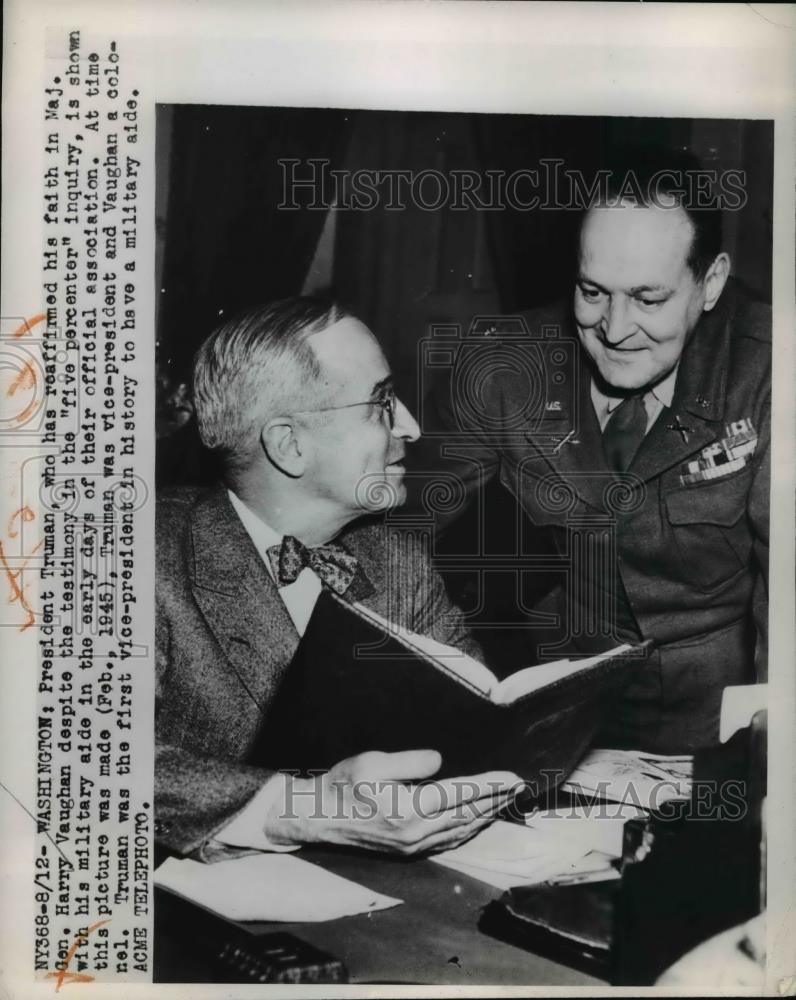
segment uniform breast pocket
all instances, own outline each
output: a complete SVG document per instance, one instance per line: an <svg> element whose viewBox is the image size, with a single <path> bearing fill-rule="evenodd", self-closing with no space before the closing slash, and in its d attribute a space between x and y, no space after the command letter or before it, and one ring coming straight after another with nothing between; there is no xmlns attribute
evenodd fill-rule
<svg viewBox="0 0 796 1000"><path fill-rule="evenodd" d="M747 497L751 481L751 473L746 469L728 477L674 489L665 496L665 506L669 529L682 566L683 580L705 592L711 592L727 583L749 567L752 543L746 512Z"/></svg>

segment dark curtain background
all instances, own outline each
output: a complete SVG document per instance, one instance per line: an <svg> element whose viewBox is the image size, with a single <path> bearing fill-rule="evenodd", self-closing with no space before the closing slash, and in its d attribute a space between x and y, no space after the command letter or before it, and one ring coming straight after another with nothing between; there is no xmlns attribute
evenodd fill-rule
<svg viewBox="0 0 796 1000"><path fill-rule="evenodd" d="M349 120L344 111L284 108L233 108L210 106L175 106L162 127L169 127L168 193L158 318L158 369L159 435L157 467L159 485L209 481L217 474L213 463L203 451L194 428L185 388L193 354L201 342L222 319L247 306L300 293L325 220L324 211L288 211L278 208L283 199L283 170L278 159L320 157L337 166L348 141Z"/></svg>
<svg viewBox="0 0 796 1000"><path fill-rule="evenodd" d="M348 138L348 123L343 111L283 108L269 109L182 106L174 110L170 171L170 190L164 258L163 300L161 304L161 341L167 343L172 361L181 368L201 341L224 316L253 303L300 292L324 222L324 211L285 211L278 207L283 197L283 172L278 159L322 157L337 165Z"/></svg>
<svg viewBox="0 0 796 1000"><path fill-rule="evenodd" d="M501 212L488 214L489 245L495 263L502 308L507 312L518 311L568 296L572 288L575 242L582 213L576 206L556 209L552 203L567 198L567 185L557 181L557 171L579 171L588 183L608 158L614 145L632 143L668 146L688 145L690 123L686 121L651 119L612 119L570 116L528 118L522 115L473 115L473 125L480 159L485 170L502 170L509 174L529 168L538 170L544 207L528 212ZM519 188L520 197L528 198L528 188ZM549 194L549 204L543 199Z"/></svg>

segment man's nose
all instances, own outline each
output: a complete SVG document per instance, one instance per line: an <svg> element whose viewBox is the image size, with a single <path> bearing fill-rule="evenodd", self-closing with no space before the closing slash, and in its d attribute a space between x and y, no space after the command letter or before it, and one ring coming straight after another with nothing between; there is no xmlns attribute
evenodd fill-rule
<svg viewBox="0 0 796 1000"><path fill-rule="evenodd" d="M406 441L413 442L417 440L421 435L420 429L414 417L400 399L396 399L395 416L392 432L394 436Z"/></svg>
<svg viewBox="0 0 796 1000"><path fill-rule="evenodd" d="M600 328L605 342L612 346L619 345L633 333L633 324L628 314L627 305L622 296L612 296L609 300L600 323Z"/></svg>

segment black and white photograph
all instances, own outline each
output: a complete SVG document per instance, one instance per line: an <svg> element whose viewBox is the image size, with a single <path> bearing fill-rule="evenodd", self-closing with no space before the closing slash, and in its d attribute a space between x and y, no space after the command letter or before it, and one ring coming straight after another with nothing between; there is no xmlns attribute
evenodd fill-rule
<svg viewBox="0 0 796 1000"><path fill-rule="evenodd" d="M167 860L156 876L156 976L239 981L269 968L273 915L289 922L296 974L311 981L413 984L652 984L698 946L751 974L760 943L767 678L773 129L771 121L466 114L171 105L158 107L157 536L155 837ZM357 915L315 923L336 898L328 873L369 888ZM195 955L196 937L226 934L234 957L211 969ZM269 900L293 867L308 896ZM184 897L231 921L222 932Z"/></svg>
<svg viewBox="0 0 796 1000"><path fill-rule="evenodd" d="M313 0L160 0L10 0L5 4L2 304L0 311L0 991L5 996L232 998L283 996L793 995L796 675L796 480L793 5Z"/></svg>

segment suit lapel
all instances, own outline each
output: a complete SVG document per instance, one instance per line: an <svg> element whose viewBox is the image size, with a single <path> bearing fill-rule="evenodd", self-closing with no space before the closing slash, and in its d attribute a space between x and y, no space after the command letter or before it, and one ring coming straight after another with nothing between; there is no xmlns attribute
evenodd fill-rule
<svg viewBox="0 0 796 1000"><path fill-rule="evenodd" d="M207 622L245 689L262 710L267 706L296 650L299 640L295 627L260 556L231 505L224 489L218 487L199 502L193 512L191 529L193 548L192 584L194 596Z"/></svg>

